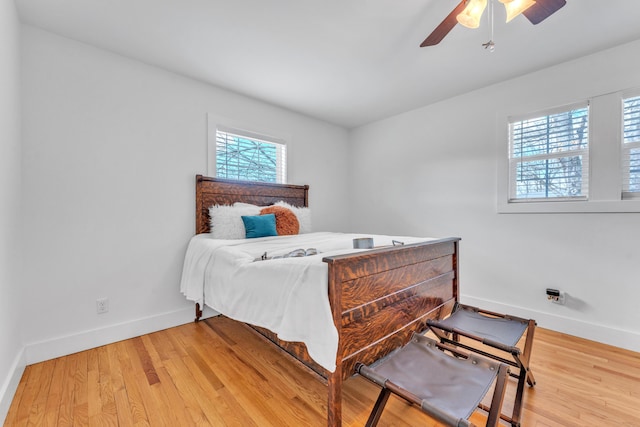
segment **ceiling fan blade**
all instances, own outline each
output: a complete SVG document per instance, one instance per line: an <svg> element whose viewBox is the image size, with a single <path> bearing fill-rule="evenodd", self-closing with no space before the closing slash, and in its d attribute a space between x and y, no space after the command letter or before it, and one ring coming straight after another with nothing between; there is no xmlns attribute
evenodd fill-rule
<svg viewBox="0 0 640 427"><path fill-rule="evenodd" d="M553 14L561 8L566 5L566 0L536 0L536 3L523 12L523 13L531 23L535 25L541 22Z"/></svg>
<svg viewBox="0 0 640 427"><path fill-rule="evenodd" d="M454 28L457 23L457 15L463 11L466 5L466 0L462 0L453 10L435 29L421 44L420 47L423 47L436 45Z"/></svg>

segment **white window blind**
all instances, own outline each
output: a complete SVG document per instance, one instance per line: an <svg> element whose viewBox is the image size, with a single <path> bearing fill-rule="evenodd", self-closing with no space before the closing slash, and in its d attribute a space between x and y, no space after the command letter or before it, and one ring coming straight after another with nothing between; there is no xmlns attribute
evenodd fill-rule
<svg viewBox="0 0 640 427"><path fill-rule="evenodd" d="M554 200L584 200L588 198L589 144L589 108L587 102L537 114L531 117L509 119L509 202L518 202Z"/></svg>
<svg viewBox="0 0 640 427"><path fill-rule="evenodd" d="M622 156L622 174L623 180L622 185L623 197L627 198L640 196L640 96L623 99L623 133Z"/></svg>
<svg viewBox="0 0 640 427"><path fill-rule="evenodd" d="M216 132L216 148L215 152L216 176L220 178L249 181L281 183L286 183L286 144L282 141L272 138L247 132L217 127Z"/></svg>

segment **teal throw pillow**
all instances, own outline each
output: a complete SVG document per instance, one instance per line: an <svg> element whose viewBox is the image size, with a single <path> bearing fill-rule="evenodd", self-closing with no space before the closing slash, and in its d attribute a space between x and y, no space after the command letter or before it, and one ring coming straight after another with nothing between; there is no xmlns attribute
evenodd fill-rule
<svg viewBox="0 0 640 427"><path fill-rule="evenodd" d="M246 234L246 238L254 238L272 236L277 236L275 214L265 214L267 215L251 216L243 216L241 217L244 223Z"/></svg>

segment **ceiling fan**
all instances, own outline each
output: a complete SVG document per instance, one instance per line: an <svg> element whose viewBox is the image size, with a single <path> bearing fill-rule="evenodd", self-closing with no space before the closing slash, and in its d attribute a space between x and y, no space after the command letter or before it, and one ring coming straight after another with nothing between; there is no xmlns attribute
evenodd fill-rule
<svg viewBox="0 0 640 427"><path fill-rule="evenodd" d="M470 28L478 28L480 18L489 0L462 0L452 11L419 46L423 47L436 45L459 23ZM566 4L566 0L498 0L504 4L507 11L507 22L521 13L525 15L530 22L535 25L541 22L556 12Z"/></svg>

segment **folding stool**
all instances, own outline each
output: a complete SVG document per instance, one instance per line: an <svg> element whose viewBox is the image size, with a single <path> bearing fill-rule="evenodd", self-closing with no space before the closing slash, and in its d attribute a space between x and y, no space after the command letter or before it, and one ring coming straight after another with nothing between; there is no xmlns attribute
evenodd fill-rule
<svg viewBox="0 0 640 427"><path fill-rule="evenodd" d="M428 320L427 325L437 336L441 343L445 343L466 349L517 368L516 372L510 371L510 375L518 379L512 416L502 414L501 418L515 427L520 426L520 420L525 381L531 386L535 386L535 380L529 366L530 359L536 322L532 319L525 319L513 316L492 312L456 302L450 316L440 321ZM463 336L497 350L511 354L512 360L484 350L478 346L461 342L459 336ZM525 332L527 332L522 352L516 345Z"/></svg>
<svg viewBox="0 0 640 427"><path fill-rule="evenodd" d="M450 348L422 335L414 334L410 342L398 350L369 366L357 364L356 371L364 377L382 387L381 391L367 422L366 427L373 427L377 425L389 396L393 393L412 403L419 405L422 410L440 422L454 427L475 426L467 420L495 382L494 392L486 426L496 427L500 420L501 408L504 397L509 366L472 354L467 356L453 348L456 356L447 355L443 350Z"/></svg>

